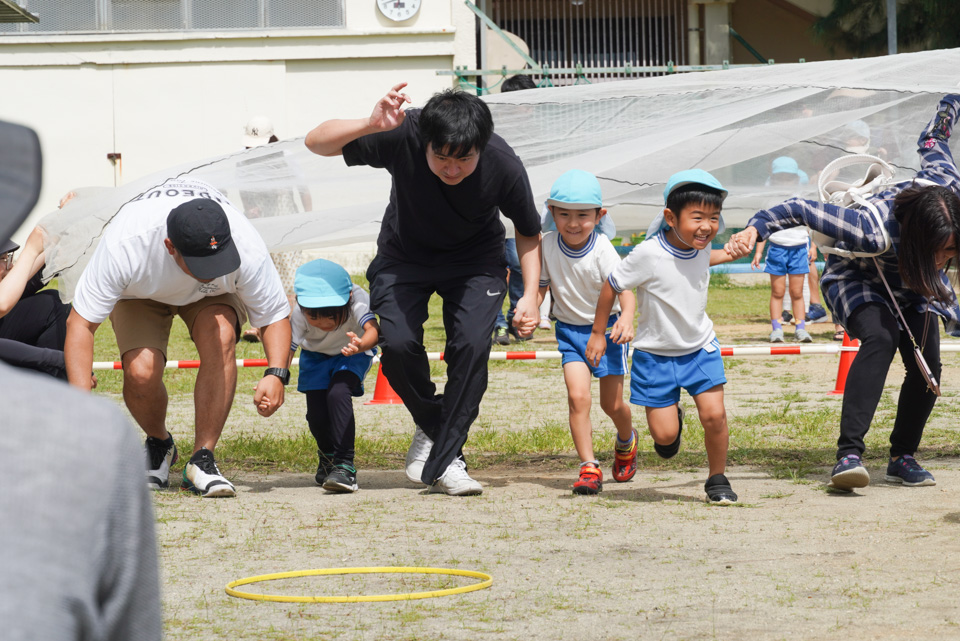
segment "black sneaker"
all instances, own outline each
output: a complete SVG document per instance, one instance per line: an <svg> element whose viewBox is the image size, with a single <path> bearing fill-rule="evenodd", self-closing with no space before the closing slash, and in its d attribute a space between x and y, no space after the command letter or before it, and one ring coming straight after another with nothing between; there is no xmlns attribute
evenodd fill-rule
<svg viewBox="0 0 960 641"><path fill-rule="evenodd" d="M676 455L681 444L683 426L684 412L683 408L678 403L677 407L679 426L678 434L674 442L668 445L661 445L655 442L654 443L654 448L656 452L661 458L668 459Z"/></svg>
<svg viewBox="0 0 960 641"><path fill-rule="evenodd" d="M934 486L936 482L932 474L921 466L912 455L904 455L896 461L889 461L885 477L886 482L902 484L909 487L924 486Z"/></svg>
<svg viewBox="0 0 960 641"><path fill-rule="evenodd" d="M496 327L494 333L493 339L496 344L504 346L510 344L510 336L508 332L506 327Z"/></svg>
<svg viewBox="0 0 960 641"><path fill-rule="evenodd" d="M831 478L827 485L828 489L836 492L849 493L856 489L863 488L869 485L870 479L869 473L863 465L860 456L855 454L849 454L838 460L831 473Z"/></svg>
<svg viewBox="0 0 960 641"><path fill-rule="evenodd" d="M205 448L200 448L191 458L183 470L182 489L191 491L205 498L232 497L236 495L236 491L232 483L222 476L218 469L212 452Z"/></svg>
<svg viewBox="0 0 960 641"><path fill-rule="evenodd" d="M165 441L154 437L146 437L145 448L147 471L146 473L148 488L154 490L163 489L169 487L169 472L171 467L178 459L178 452L172 437L168 435Z"/></svg>
<svg viewBox="0 0 960 641"><path fill-rule="evenodd" d="M337 464L322 483L323 489L333 492L342 493L350 493L355 492L359 489L356 480L356 469L345 464Z"/></svg>
<svg viewBox="0 0 960 641"><path fill-rule="evenodd" d="M518 330L511 324L508 329L508 334L512 335L517 343L529 341L530 336L526 336L524 337L519 335Z"/></svg>
<svg viewBox="0 0 960 641"><path fill-rule="evenodd" d="M724 506L734 504L738 502L738 498L724 474L717 474L708 478L704 487L709 502L713 504Z"/></svg>
<svg viewBox="0 0 960 641"><path fill-rule="evenodd" d="M323 486L324 482L329 474L333 471L334 467L333 457L318 450L319 463L315 477L315 481L318 485Z"/></svg>

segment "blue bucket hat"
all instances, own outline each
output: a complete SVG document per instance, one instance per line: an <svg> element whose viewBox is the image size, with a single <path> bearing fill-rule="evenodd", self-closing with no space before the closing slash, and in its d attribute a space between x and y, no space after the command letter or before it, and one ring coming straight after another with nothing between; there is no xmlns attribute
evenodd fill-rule
<svg viewBox="0 0 960 641"><path fill-rule="evenodd" d="M340 307L347 304L352 290L352 283L349 275L343 267L331 261L323 259L316 259L301 266L296 270L294 286L298 304L304 308Z"/></svg>
<svg viewBox="0 0 960 641"><path fill-rule="evenodd" d="M808 175L804 171L800 170L797 162L794 158L787 156L782 156L773 160L771 167L771 175L776 174L789 174L797 176L799 180L799 184L803 185L808 184L809 180Z"/></svg>
<svg viewBox="0 0 960 641"><path fill-rule="evenodd" d="M547 204L564 208L577 210L598 208L602 207L601 189L598 179L591 173L582 170L572 169L563 174L553 183Z"/></svg>
<svg viewBox="0 0 960 641"><path fill-rule="evenodd" d="M719 191L723 202L729 193L714 176L702 169L692 169L678 172L672 175L667 182L663 193L665 206L670 195L678 188L691 184L698 184ZM646 237L650 238L667 227L662 210L655 218L648 228ZM725 232L725 223L721 213L719 223L718 234Z"/></svg>

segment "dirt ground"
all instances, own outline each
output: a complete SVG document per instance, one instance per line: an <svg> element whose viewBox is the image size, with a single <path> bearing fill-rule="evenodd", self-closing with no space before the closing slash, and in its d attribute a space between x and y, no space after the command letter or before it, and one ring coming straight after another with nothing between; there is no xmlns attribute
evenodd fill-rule
<svg viewBox="0 0 960 641"><path fill-rule="evenodd" d="M571 495L572 470L556 463L484 468L473 474L486 487L483 496L458 498L430 494L406 480L402 470L359 470L360 491L351 495L328 495L305 474L229 471L239 490L237 499L203 500L174 490L156 494L167 638L172 639L742 639L960 639L960 460L940 458L930 461L938 486L909 489L884 483L882 467L873 465L871 486L849 497L825 493L822 484L830 462L807 479L774 478L769 469L734 466L727 473L744 504L724 509L703 503L704 470L655 471L646 457L629 483L606 482L599 498ZM280 571L359 566L454 567L492 574L492 588L455 596L409 601L345 604L281 604L234 599L223 592L229 580ZM840 402L824 393L834 387L838 360L835 355L804 358L728 359L727 407L731 422L789 394L800 408ZM558 367L532 375L520 364L493 368L478 427L523 430L546 420L566 420L566 400ZM357 579L320 577L246 586L251 591L277 594L326 595L401 593L470 584L473 579L424 580L411 576L370 576ZM287 405L271 420L258 419L240 391L228 431L295 433L304 429L302 395L290 392ZM403 407L373 407L356 404L358 429L412 433L412 423ZM944 389L960 389L960 359L945 356ZM189 433L189 401L171 408L176 435ZM596 413L597 438L612 438L612 427ZM892 392L903 371L893 367L888 382ZM734 331L717 328L725 345ZM829 327L820 325L818 340L825 340ZM957 403L954 394L940 403ZM642 434L642 415L634 414Z"/></svg>

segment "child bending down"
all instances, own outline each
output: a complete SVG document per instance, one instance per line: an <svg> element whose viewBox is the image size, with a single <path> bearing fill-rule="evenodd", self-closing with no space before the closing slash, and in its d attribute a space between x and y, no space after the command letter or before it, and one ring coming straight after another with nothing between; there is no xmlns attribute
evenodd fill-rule
<svg viewBox="0 0 960 641"><path fill-rule="evenodd" d="M296 270L294 285L297 303L291 317L292 335L290 360L301 347L298 390L306 395L307 407L306 420L318 446L319 464L315 478L317 484L332 492L353 492L358 489L354 459L355 424L352 397L363 395L363 381L370 368L379 338L379 324L370 309L369 295L359 285L353 285L344 267L327 260L319 259L304 264Z"/></svg>
<svg viewBox="0 0 960 641"><path fill-rule="evenodd" d="M727 192L713 176L702 170L688 170L672 175L664 192L665 208L648 230L647 239L634 249L613 271L602 287L586 353L588 361L598 363L606 351L605 328L615 297L636 287L642 290L631 374L631 402L645 407L648 426L657 453L664 458L672 458L680 448L684 412L679 406L680 389L685 388L695 401L704 431L709 468L705 489L709 501L722 505L734 504L738 499L724 474L728 445L728 430L723 400L724 368L712 322L706 314L709 267L733 259L724 250L711 250L711 241L724 227L720 209Z"/></svg>
<svg viewBox="0 0 960 641"><path fill-rule="evenodd" d="M613 477L618 482L629 481L636 472L637 437L633 429L630 408L623 400L623 381L627 363L625 346L633 337L635 298L631 291L620 291L619 302L612 299L599 331L606 355L592 363L586 359L586 349L601 288L621 259L609 240L595 230L606 211L602 206L600 185L595 176L585 171L571 170L560 177L553 185L547 203L557 230L543 235L540 289L540 301L550 286L554 300L555 328L568 395L570 430L581 463L579 477L572 487L575 494L598 494L602 489L603 476L592 446L592 426L589 414L591 406L591 375L600 379L600 407L613 421L617 431Z"/></svg>

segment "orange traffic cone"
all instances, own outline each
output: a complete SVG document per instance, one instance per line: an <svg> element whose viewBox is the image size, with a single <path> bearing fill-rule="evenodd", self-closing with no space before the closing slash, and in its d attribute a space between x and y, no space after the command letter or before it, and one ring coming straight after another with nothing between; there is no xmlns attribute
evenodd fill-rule
<svg viewBox="0 0 960 641"><path fill-rule="evenodd" d="M848 373L853 361L857 355L857 351L847 350L843 350L843 348L859 346L859 341L855 339L851 339L848 334L844 332L843 343L842 341L840 360L837 378L834 391L828 392L828 395L843 395L846 381Z"/></svg>
<svg viewBox="0 0 960 641"><path fill-rule="evenodd" d="M403 405L403 402L392 387L383 372L381 363L378 367L378 372L373 399L363 404L368 405L393 404Z"/></svg>

